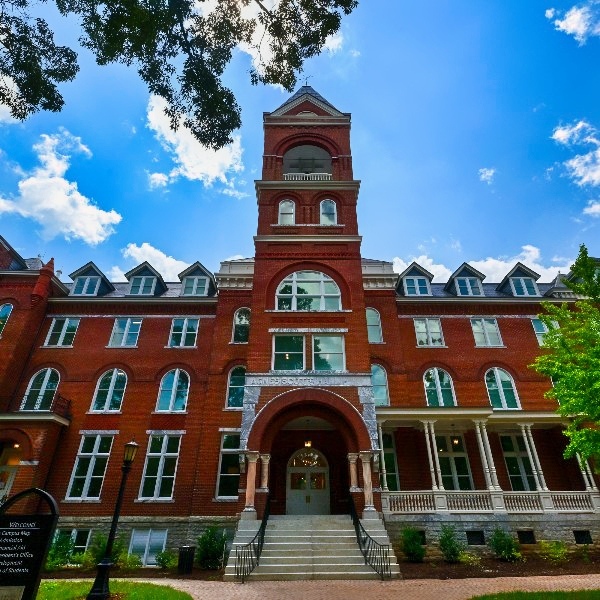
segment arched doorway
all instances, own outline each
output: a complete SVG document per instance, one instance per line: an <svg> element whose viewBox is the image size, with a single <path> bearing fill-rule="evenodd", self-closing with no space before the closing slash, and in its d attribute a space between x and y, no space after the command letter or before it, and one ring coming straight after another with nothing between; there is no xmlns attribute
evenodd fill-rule
<svg viewBox="0 0 600 600"><path fill-rule="evenodd" d="M322 453L311 447L304 447L294 453L288 463L286 477L286 514L291 515L330 514L330 499L329 466L325 457Z"/></svg>

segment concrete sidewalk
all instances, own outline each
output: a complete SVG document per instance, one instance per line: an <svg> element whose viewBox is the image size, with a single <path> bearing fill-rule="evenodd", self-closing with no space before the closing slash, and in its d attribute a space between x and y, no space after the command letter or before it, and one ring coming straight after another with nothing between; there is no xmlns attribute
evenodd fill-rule
<svg viewBox="0 0 600 600"><path fill-rule="evenodd" d="M454 579L446 580L426 579L422 580L370 581L308 581L231 583L168 579L162 580L143 580L163 584L187 592L196 600L351 600L355 599L370 600L456 600L467 600L474 596L505 591L544 591L590 589L598 590L598 596L600 600L600 574L588 575Z"/></svg>

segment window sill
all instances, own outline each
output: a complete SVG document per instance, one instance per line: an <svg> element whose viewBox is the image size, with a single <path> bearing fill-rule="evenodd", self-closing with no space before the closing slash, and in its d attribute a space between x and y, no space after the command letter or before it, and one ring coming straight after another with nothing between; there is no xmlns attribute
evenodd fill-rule
<svg viewBox="0 0 600 600"><path fill-rule="evenodd" d="M229 342L229 345L246 345L249 343L247 342L237 342L231 341L233 342Z"/></svg>
<svg viewBox="0 0 600 600"><path fill-rule="evenodd" d="M197 349L197 347L196 345L192 346L172 346L168 345L163 347L166 349L183 350L190 350Z"/></svg>
<svg viewBox="0 0 600 600"><path fill-rule="evenodd" d="M61 501L63 503L101 503L101 500L98 498L89 499L83 498L66 498Z"/></svg>
<svg viewBox="0 0 600 600"><path fill-rule="evenodd" d="M48 348L73 348L73 345L43 345L40 347L45 349Z"/></svg>
<svg viewBox="0 0 600 600"><path fill-rule="evenodd" d="M271 309L267 309L262 312L269 313L292 314L303 314L320 313L318 314L327 313L335 314L338 313L352 313L352 310L347 309L331 310L285 310Z"/></svg>
<svg viewBox="0 0 600 600"><path fill-rule="evenodd" d="M115 411L107 410L90 410L85 413L89 415L98 414L108 415L106 414L114 415L118 415L122 414L122 410L113 410Z"/></svg>
<svg viewBox="0 0 600 600"><path fill-rule="evenodd" d="M238 502L239 500L239 496L237 497L216 497L212 499L212 502L221 503L231 503Z"/></svg>
<svg viewBox="0 0 600 600"><path fill-rule="evenodd" d="M243 410L243 407L227 407L227 406L222 409L225 411L229 411L238 412Z"/></svg>
<svg viewBox="0 0 600 600"><path fill-rule="evenodd" d="M133 503L175 503L174 499L170 498L161 499L159 498L136 498Z"/></svg>
<svg viewBox="0 0 600 600"><path fill-rule="evenodd" d="M108 345L104 347L108 349L136 349L139 347L136 345L118 346Z"/></svg>
<svg viewBox="0 0 600 600"><path fill-rule="evenodd" d="M162 415L170 414L177 415L184 415L188 414L186 410L176 411L178 410L168 410L160 411L156 410L151 412L151 414Z"/></svg>
<svg viewBox="0 0 600 600"><path fill-rule="evenodd" d="M373 341L369 341L368 343L374 345L384 345L387 343L383 341L376 341L378 342Z"/></svg>
<svg viewBox="0 0 600 600"><path fill-rule="evenodd" d="M417 345L416 348L429 348L427 349L434 348L448 348L448 346L446 345Z"/></svg>
<svg viewBox="0 0 600 600"><path fill-rule="evenodd" d="M475 348L506 348L506 346L504 345L476 345Z"/></svg>

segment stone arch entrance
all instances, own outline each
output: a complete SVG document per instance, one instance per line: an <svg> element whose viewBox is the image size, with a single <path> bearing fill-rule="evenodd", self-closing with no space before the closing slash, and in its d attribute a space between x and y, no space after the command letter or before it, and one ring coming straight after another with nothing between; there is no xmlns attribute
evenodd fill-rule
<svg viewBox="0 0 600 600"><path fill-rule="evenodd" d="M329 465L324 455L318 450L309 446L302 448L294 453L288 462L286 472L286 515L330 514L330 506Z"/></svg>

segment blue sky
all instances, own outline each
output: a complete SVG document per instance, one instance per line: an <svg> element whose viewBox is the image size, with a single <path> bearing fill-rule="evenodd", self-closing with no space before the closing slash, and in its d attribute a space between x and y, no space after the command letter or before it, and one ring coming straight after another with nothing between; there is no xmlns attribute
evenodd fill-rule
<svg viewBox="0 0 600 600"><path fill-rule="evenodd" d="M565 272L584 242L592 255L600 257L600 2L490 0L486 3L463 0L361 0L327 50L304 66L311 85L340 110L352 113L352 141L355 178L362 180L358 209L364 257L394 261L398 271L415 259L443 280L466 260L496 282L520 259L548 280L559 270ZM114 279L146 259L169 280L197 259L214 272L222 259L252 255L257 213L253 181L261 176L262 113L276 108L291 95L275 87L251 86L248 74L252 57L240 49L224 77L242 108L243 125L232 146L215 153L198 146L186 133L170 133L159 101L149 96L134 70L120 65L97 67L88 52L79 51L80 73L74 82L61 86L67 104L61 114L38 113L23 123L15 123L0 106L0 233L25 257L53 258L65 281L69 273L91 260ZM49 12L59 42L74 44L78 34L73 24Z"/></svg>

